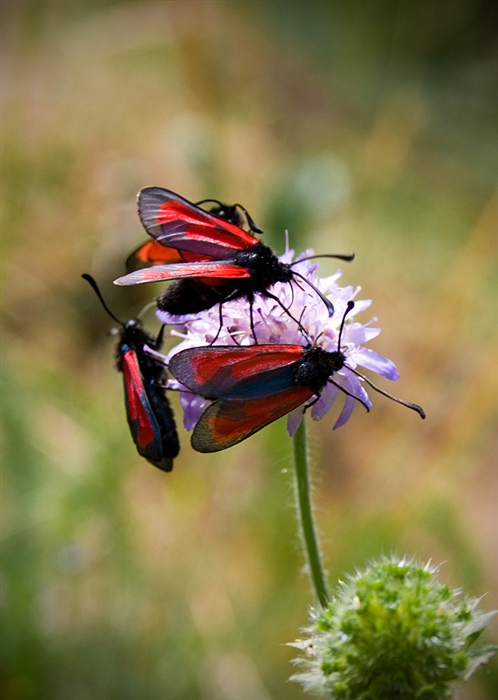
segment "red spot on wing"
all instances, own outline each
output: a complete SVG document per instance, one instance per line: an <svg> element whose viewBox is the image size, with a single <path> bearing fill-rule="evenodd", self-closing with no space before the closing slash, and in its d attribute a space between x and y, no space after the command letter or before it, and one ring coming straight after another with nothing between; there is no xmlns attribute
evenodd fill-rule
<svg viewBox="0 0 498 700"><path fill-rule="evenodd" d="M203 256L197 253L193 253L189 251L181 251L176 248L166 246L155 240L151 240L146 242L130 254L126 262L126 270L133 271L145 267L170 264L183 263L193 261L201 262L210 260L209 256Z"/></svg>
<svg viewBox="0 0 498 700"><path fill-rule="evenodd" d="M148 446L157 440L159 433L159 429L148 400L139 366L138 360L134 350L128 350L123 357L123 371L125 390L125 399L127 414L134 441L141 452L147 450Z"/></svg>
<svg viewBox="0 0 498 700"><path fill-rule="evenodd" d="M154 240L145 243L131 253L126 262L126 266L128 270L134 270L141 267L164 264L169 264L185 262L185 260L177 249L167 247Z"/></svg>
<svg viewBox="0 0 498 700"><path fill-rule="evenodd" d="M183 384L193 391L202 395L215 397L221 396L237 383L242 380L264 372L284 367L302 358L303 350L302 346L292 345L275 345L258 345L246 347L219 347L191 348L180 352L171 358L169 368L172 374Z"/></svg>

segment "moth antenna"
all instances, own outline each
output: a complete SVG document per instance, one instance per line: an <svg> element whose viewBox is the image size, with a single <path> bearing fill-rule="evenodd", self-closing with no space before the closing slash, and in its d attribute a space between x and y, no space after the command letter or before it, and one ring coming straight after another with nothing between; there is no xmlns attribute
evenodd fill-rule
<svg viewBox="0 0 498 700"><path fill-rule="evenodd" d="M253 219L247 210L244 206L238 203L229 206L216 199L209 198L197 202L196 205L198 206L207 203L213 203L217 204L222 208L234 208L238 207L243 211L246 217L249 227L253 232L262 234L263 230L255 224Z"/></svg>
<svg viewBox="0 0 498 700"><path fill-rule="evenodd" d="M213 203L217 204L221 207L227 207L220 200L209 198L196 202L196 206L199 206L206 203Z"/></svg>
<svg viewBox="0 0 498 700"><path fill-rule="evenodd" d="M364 406L367 412L370 412L370 407L360 398L354 395L336 382L332 379L330 377L327 381L332 384L334 385L341 391L348 396L352 397L354 399Z"/></svg>
<svg viewBox="0 0 498 700"><path fill-rule="evenodd" d="M422 419L426 419L426 414L423 408L416 404L402 400L375 385L373 382L364 375L356 370L350 367L347 368L362 379L373 389L377 392L398 403L418 413Z"/></svg>
<svg viewBox="0 0 498 700"><path fill-rule="evenodd" d="M304 261L322 258L331 258L340 259L349 262L355 259L355 253L350 254L319 254L306 257L300 259L295 261L289 265L291 267L296 264L300 263Z"/></svg>
<svg viewBox="0 0 498 700"><path fill-rule="evenodd" d="M119 325L124 326L125 324L117 318L107 305L105 301L95 280L91 275L85 273L80 276L87 281L93 289L98 297L103 307L111 318L119 324Z"/></svg>
<svg viewBox="0 0 498 700"><path fill-rule="evenodd" d="M418 405L398 398L377 386L369 379L364 375L351 367L345 365L348 369L366 382L372 389L398 403L410 409L415 411L420 415L423 420L426 416L424 409ZM340 352L341 341L343 332L345 325L345 321L347 316L354 307L354 302L349 300L341 322L338 340L338 351ZM360 399L350 394L361 403L369 410L365 403ZM343 388L336 384L341 390L348 394ZM335 383L331 379L330 382Z"/></svg>
<svg viewBox="0 0 498 700"><path fill-rule="evenodd" d="M354 307L355 303L351 300L347 302L347 307L345 311L341 322L338 339L338 350L340 353L341 341L343 332L346 318L349 313Z"/></svg>
<svg viewBox="0 0 498 700"><path fill-rule="evenodd" d="M245 207L238 203L233 206L238 207L239 207L244 213L247 219L247 220L249 227L253 232L262 234L264 233L262 229L256 225L253 219Z"/></svg>
<svg viewBox="0 0 498 700"><path fill-rule="evenodd" d="M292 271L292 274L297 276L307 283L317 294L321 299L325 305L328 311L329 317L332 317L334 313L334 307L331 301L314 285L305 277L301 274L295 271Z"/></svg>

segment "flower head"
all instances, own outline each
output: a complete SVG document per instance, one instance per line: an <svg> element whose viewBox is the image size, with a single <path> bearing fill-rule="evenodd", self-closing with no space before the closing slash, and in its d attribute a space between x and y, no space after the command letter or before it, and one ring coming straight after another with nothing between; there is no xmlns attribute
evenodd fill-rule
<svg viewBox="0 0 498 700"><path fill-rule="evenodd" d="M468 678L476 668L496 653L496 646L478 646L476 641L494 614L481 612L475 599L460 600L458 591L452 591L437 579L437 568L391 557L375 562L342 583L326 608L311 610L312 625L306 629L307 637L290 645L301 650L305 654L295 662L302 670L291 679L303 684L305 690L324 695L333 700L382 700L389 698L440 700L452 697L450 682Z"/></svg>
<svg viewBox="0 0 498 700"><path fill-rule="evenodd" d="M273 298L257 294L252 307L252 332L250 309L245 299L225 302L222 308L223 323L221 327L219 306L189 317L176 317L164 312L157 312L161 322L177 325L172 334L183 338L182 342L171 350L166 361L181 350L208 345L215 341L216 345L253 345L256 337L258 344L316 345L329 352L342 351L345 360L344 366L334 374L334 383L327 383L311 409L311 417L319 421L329 410L343 390L344 404L334 428L342 426L349 418L356 403L360 402L369 409L372 404L364 387L365 379L357 374L357 366L369 370L395 381L399 376L394 363L363 345L380 334L380 329L371 325L376 319L363 323L356 320L356 316L370 306L371 300L356 300L360 287L339 287L340 270L325 279L318 276L318 263L309 259L314 251L308 250L296 258L293 268L328 298L334 306L334 314L329 316L328 309L312 288L297 276L290 283L276 283L271 291L280 303ZM207 403L203 398L187 392L181 392L181 401L184 411L184 424L187 429L192 429ZM288 415L288 429L290 436L297 430L305 407L301 406ZM290 250L279 259L283 262L292 264L294 252ZM175 379L169 382L170 388L182 389ZM348 304L354 299L354 307L347 312Z"/></svg>

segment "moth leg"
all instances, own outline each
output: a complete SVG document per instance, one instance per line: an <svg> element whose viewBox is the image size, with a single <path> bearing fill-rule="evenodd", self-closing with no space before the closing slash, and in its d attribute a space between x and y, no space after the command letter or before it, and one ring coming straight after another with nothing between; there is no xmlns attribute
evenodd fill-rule
<svg viewBox="0 0 498 700"><path fill-rule="evenodd" d="M223 326L223 312L222 308L224 303L220 303L219 306L219 325L218 330L215 336L211 342L208 344L211 346L215 343L219 336Z"/></svg>
<svg viewBox="0 0 498 700"><path fill-rule="evenodd" d="M318 402L321 396L321 394L317 394L313 400L306 404L304 408L304 412L305 412Z"/></svg>
<svg viewBox="0 0 498 700"><path fill-rule="evenodd" d="M273 293L266 292L265 295L275 301L291 319L295 322L298 327L300 331L308 342L310 339L305 329L302 325L299 320L294 317L290 312L289 308L287 308L277 296L272 294ZM295 290L292 290L293 295ZM304 307L303 310L304 313Z"/></svg>
<svg viewBox="0 0 498 700"><path fill-rule="evenodd" d="M258 341L256 335L254 326L253 305L253 299L250 299L249 303L250 305L250 325L252 333L254 340L254 344L258 346Z"/></svg>

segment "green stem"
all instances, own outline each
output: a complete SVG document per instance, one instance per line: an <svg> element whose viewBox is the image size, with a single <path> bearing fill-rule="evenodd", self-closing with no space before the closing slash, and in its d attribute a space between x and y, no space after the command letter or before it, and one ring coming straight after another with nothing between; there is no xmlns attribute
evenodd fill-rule
<svg viewBox="0 0 498 700"><path fill-rule="evenodd" d="M293 439L296 482L296 499L302 539L314 591L319 602L324 608L330 599L321 559L320 551L313 518L310 489L305 421L304 417Z"/></svg>

